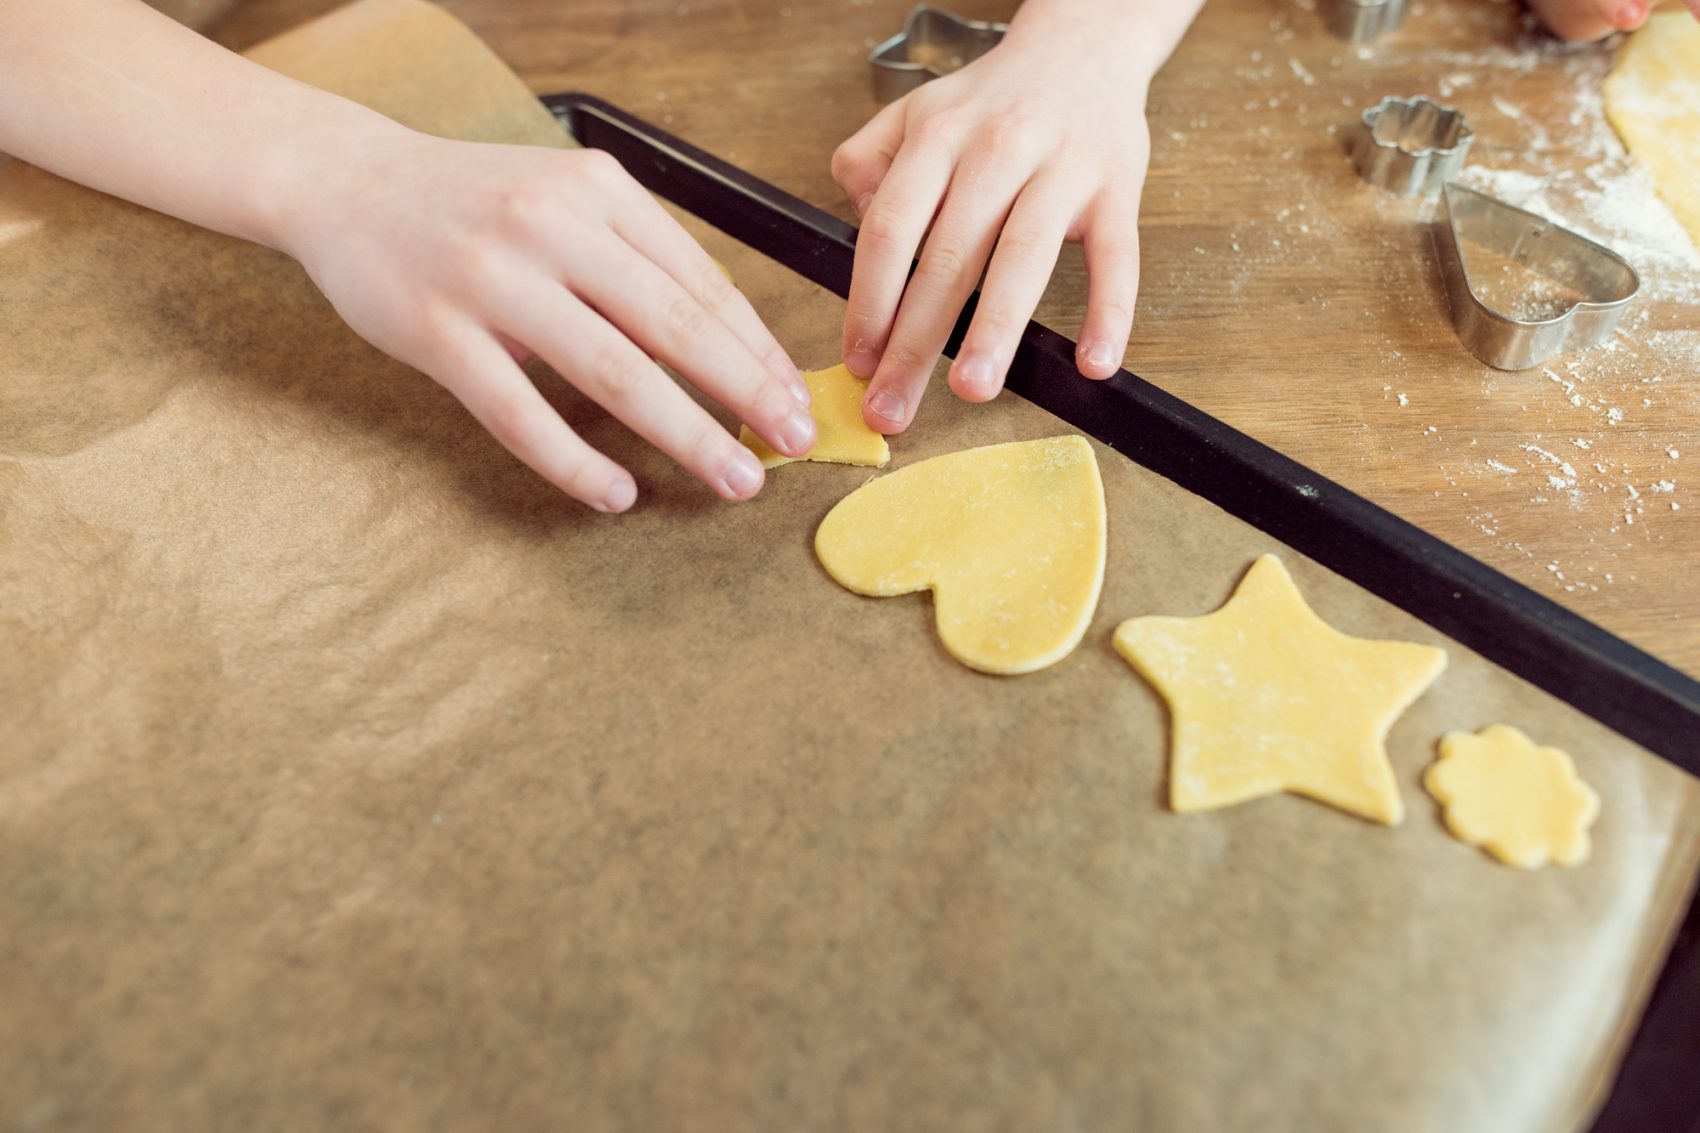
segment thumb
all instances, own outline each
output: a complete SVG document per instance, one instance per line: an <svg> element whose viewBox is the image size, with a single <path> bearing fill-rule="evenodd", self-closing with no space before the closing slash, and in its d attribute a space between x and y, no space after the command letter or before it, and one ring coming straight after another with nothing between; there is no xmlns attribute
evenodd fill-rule
<svg viewBox="0 0 1700 1133"><path fill-rule="evenodd" d="M889 169L904 139L904 114L901 100L883 108L858 131L838 147L833 156L831 167L832 175L855 207L859 215L863 215Z"/></svg>

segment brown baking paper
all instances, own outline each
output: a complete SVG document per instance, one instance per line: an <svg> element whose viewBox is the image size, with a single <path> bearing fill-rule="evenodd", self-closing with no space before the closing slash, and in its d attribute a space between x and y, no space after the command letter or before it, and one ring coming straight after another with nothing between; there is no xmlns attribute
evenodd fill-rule
<svg viewBox="0 0 1700 1133"><path fill-rule="evenodd" d="M1122 618L1213 610L1271 539L1099 446L1112 524L1102 608L1077 653L1043 673L999 680L964 670L937 646L927 598L864 600L831 584L810 552L817 521L870 471L803 464L777 469L757 501L726 505L541 370L538 379L585 437L635 470L644 494L629 517L593 515L518 466L439 387L356 341L291 261L83 190L16 163L0 172L0 1121L8 1129L722 1129L1567 1130L1580 1125L1622 1046L1700 853L1694 781L1312 562L1281 552L1312 605L1343 631L1444 645L1450 669L1395 726L1388 745L1411 816L1392 831L1286 795L1186 818L1164 808L1165 712L1108 643ZM415 0L368 0L258 52L267 63L354 94L423 129L561 145L551 119L465 30ZM1501 721L1569 751L1604 800L1590 862L1524 875L1448 838L1418 781L1442 732ZM834 363L843 304L694 222L803 366ZM972 445L1069 431L1018 398L967 407L939 387L893 450L894 467Z"/></svg>

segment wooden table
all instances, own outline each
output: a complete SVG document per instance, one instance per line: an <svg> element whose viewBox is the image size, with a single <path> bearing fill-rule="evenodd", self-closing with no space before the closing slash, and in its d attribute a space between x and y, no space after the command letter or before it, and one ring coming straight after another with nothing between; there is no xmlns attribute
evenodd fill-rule
<svg viewBox="0 0 1700 1133"><path fill-rule="evenodd" d="M1630 169L1601 115L1598 89L1615 53L1611 44L1566 48L1531 28L1518 6L1490 0L1418 0L1400 33L1360 50L1329 37L1308 0L1215 0L1156 82L1149 105L1155 152L1143 204L1143 281L1129 368L1692 673L1700 673L1700 496L1688 471L1700 463L1700 258ZM868 48L900 27L911 0L443 0L540 92L578 89L596 93L807 199L852 217L829 173L830 153L874 111L865 60ZM1516 198L1535 190L1534 206L1613 244L1643 270L1644 292L1613 345L1514 374L1491 371L1463 350L1450 327L1431 237L1432 213L1362 184L1343 155L1342 131L1383 94L1435 96L1465 111L1479 135L1471 159L1476 184ZM333 6L332 0L250 0L211 29L238 48ZM1077 249L1068 251L1038 317L1072 337L1078 332L1085 277ZM962 14L1007 19L1009 0L956 0Z"/></svg>

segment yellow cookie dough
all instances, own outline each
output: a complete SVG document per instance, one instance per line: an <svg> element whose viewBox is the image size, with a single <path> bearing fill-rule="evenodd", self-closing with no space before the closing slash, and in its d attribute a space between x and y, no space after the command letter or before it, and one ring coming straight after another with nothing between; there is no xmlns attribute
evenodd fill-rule
<svg viewBox="0 0 1700 1133"><path fill-rule="evenodd" d="M1599 812L1598 794L1578 778L1571 757L1557 748L1538 746L1517 728L1493 724L1474 734L1454 732L1441 739L1439 760L1428 769L1423 782L1431 794L1443 804L1445 824L1462 841L1481 847L1503 863L1524 869L1537 869L1548 861L1573 866L1587 859L1590 849L1589 829Z"/></svg>
<svg viewBox="0 0 1700 1133"><path fill-rule="evenodd" d="M1658 191L1700 247L1700 24L1684 10L1653 14L1641 29L1628 38L1615 69L1603 85L1606 115L1633 154L1648 170Z"/></svg>
<svg viewBox="0 0 1700 1133"><path fill-rule="evenodd" d="M939 636L946 650L965 665L987 673L1013 675L1041 669L1065 657L1081 639L1097 606L1105 565L1107 519L1102 485L1091 444L1076 435L986 446L921 461L868 483L838 503L822 521L815 539L816 554L832 578L855 593L883 597L932 590Z"/></svg>
<svg viewBox="0 0 1700 1133"><path fill-rule="evenodd" d="M1445 669L1445 652L1425 645L1354 638L1332 629L1310 610L1278 558L1265 554L1254 563L1227 604L1212 614L1196 618L1144 617L1123 622L1113 635L1116 649L1168 702L1171 713L1170 797L1173 810L1183 813L1219 808L1281 791L1304 795L1368 819L1395 826L1403 819L1403 806L1383 744L1394 719Z"/></svg>
<svg viewBox="0 0 1700 1133"><path fill-rule="evenodd" d="M841 365L824 370L804 372L803 376L810 390L812 415L817 426L817 439L809 454L800 458L787 457L776 452L744 425L740 433L740 442L757 455L765 469L802 460L883 467L889 462L890 452L886 438L866 425L861 414L861 402L867 384Z"/></svg>

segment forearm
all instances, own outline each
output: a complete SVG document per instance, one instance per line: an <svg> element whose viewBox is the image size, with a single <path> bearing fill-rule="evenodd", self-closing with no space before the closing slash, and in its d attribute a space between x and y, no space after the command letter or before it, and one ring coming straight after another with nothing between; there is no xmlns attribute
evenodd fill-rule
<svg viewBox="0 0 1700 1133"><path fill-rule="evenodd" d="M135 0L81 0L68 4L46 4L36 0L0 0L0 149L70 179L221 232L279 247L297 195L328 162L354 159L378 137L402 128L363 107L277 74L220 47Z"/></svg>
<svg viewBox="0 0 1700 1133"><path fill-rule="evenodd" d="M1025 0L1011 22L1010 37L1017 42L1038 38L1068 46L1082 57L1108 54L1125 63L1127 82L1143 89L1172 53L1202 7L1203 0Z"/></svg>

